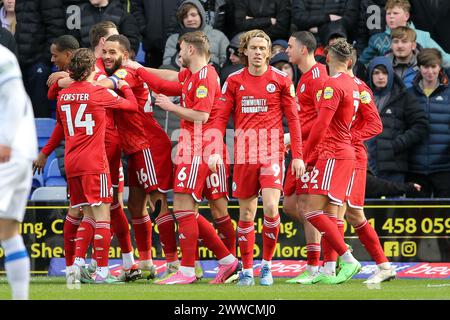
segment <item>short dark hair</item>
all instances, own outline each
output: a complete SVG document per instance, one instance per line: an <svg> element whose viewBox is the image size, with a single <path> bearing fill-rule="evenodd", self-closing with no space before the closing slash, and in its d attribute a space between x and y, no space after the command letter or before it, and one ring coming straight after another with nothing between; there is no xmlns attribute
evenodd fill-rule
<svg viewBox="0 0 450 320"><path fill-rule="evenodd" d="M75 51L73 56L69 64L68 68L70 76L73 80L78 81L82 81L86 79L91 73L94 69L96 59L94 55L93 51L87 48L82 48Z"/></svg>
<svg viewBox="0 0 450 320"><path fill-rule="evenodd" d="M116 42L120 43L119 44L125 52L126 51L131 52L131 47L130 42L127 37L121 34L117 35L112 35L105 40L107 41Z"/></svg>
<svg viewBox="0 0 450 320"><path fill-rule="evenodd" d="M184 18L187 16L188 12L192 9L196 9L199 14L200 14L200 11L198 7L191 3L185 3L179 8L176 14L177 18L180 22L181 23L183 23Z"/></svg>
<svg viewBox="0 0 450 320"><path fill-rule="evenodd" d="M317 46L317 42L314 36L311 32L307 31L297 31L292 34L292 38L293 36L297 41L298 42L306 47L308 51L308 53L312 53L316 50Z"/></svg>
<svg viewBox="0 0 450 320"><path fill-rule="evenodd" d="M89 37L91 48L95 48L98 44L100 40L100 38L104 37L108 34L108 30L113 28L117 29L117 27L114 23L114 22L106 20L107 21L102 21L98 23L93 26L92 27L89 32Z"/></svg>
<svg viewBox="0 0 450 320"><path fill-rule="evenodd" d="M79 43L76 38L71 35L62 35L57 38L52 42L56 47L56 49L60 52L69 51L73 51L79 49Z"/></svg>
<svg viewBox="0 0 450 320"><path fill-rule="evenodd" d="M372 74L373 76L373 71L377 70L376 69L380 71L385 74L389 74L387 69L385 65L379 64L381 65L378 65L373 68Z"/></svg>
<svg viewBox="0 0 450 320"><path fill-rule="evenodd" d="M438 65L442 67L443 60L441 51L435 48L425 48L420 51L420 52L417 57L417 64L420 68L420 66L426 66L424 67Z"/></svg>

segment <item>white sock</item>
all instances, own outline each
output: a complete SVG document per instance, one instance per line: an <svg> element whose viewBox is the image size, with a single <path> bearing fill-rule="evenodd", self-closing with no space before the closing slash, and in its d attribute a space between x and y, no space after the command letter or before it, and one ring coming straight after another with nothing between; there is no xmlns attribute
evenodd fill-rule
<svg viewBox="0 0 450 320"><path fill-rule="evenodd" d="M253 277L253 268L249 268L251 269L243 269L243 273L247 275L251 275L249 276Z"/></svg>
<svg viewBox="0 0 450 320"><path fill-rule="evenodd" d="M317 266L307 265L306 267L306 271L307 271L312 274L317 273L319 269L319 267Z"/></svg>
<svg viewBox="0 0 450 320"><path fill-rule="evenodd" d="M355 259L350 251L351 250L347 250L341 257L343 262L348 263L357 263L357 260Z"/></svg>
<svg viewBox="0 0 450 320"><path fill-rule="evenodd" d="M133 257L133 252L128 252L130 253L122 253L123 267L123 268L127 270L131 268L135 263L134 256Z"/></svg>
<svg viewBox="0 0 450 320"><path fill-rule="evenodd" d="M190 277L194 277L195 275L195 268L193 267L189 267L181 266L180 265L179 270L183 275Z"/></svg>
<svg viewBox="0 0 450 320"><path fill-rule="evenodd" d="M148 259L150 260L140 260L138 263L139 268L142 269L146 269L151 267L152 265L153 267L153 263L152 259Z"/></svg>
<svg viewBox="0 0 450 320"><path fill-rule="evenodd" d="M81 268L82 267L86 266L85 265L85 260L84 258L76 257L74 261L74 264Z"/></svg>
<svg viewBox="0 0 450 320"><path fill-rule="evenodd" d="M96 270L96 274L102 276L100 277L105 278L107 277L109 272L109 268L107 266L105 267L97 267Z"/></svg>
<svg viewBox="0 0 450 320"><path fill-rule="evenodd" d="M12 300L28 300L29 296L30 268L30 260L22 238L20 235L16 235L8 239L1 242L4 249L5 255L5 269L7 274L7 278L12 291Z"/></svg>
<svg viewBox="0 0 450 320"><path fill-rule="evenodd" d="M97 268L97 262L96 260L92 258L90 261L89 267L90 266L92 268Z"/></svg>
<svg viewBox="0 0 450 320"><path fill-rule="evenodd" d="M324 265L324 273L328 275L332 275L335 274L336 270L336 262L325 262Z"/></svg>
<svg viewBox="0 0 450 320"><path fill-rule="evenodd" d="M268 261L263 259L262 261L261 259L261 268L266 265L269 267L270 270L271 266L271 261Z"/></svg>
<svg viewBox="0 0 450 320"><path fill-rule="evenodd" d="M377 265L380 270L387 270L391 268L391 266L390 262L385 262Z"/></svg>
<svg viewBox="0 0 450 320"><path fill-rule="evenodd" d="M218 263L221 265L228 265L232 263L236 260L236 256L235 258L232 254L229 254L229 255L219 260Z"/></svg>

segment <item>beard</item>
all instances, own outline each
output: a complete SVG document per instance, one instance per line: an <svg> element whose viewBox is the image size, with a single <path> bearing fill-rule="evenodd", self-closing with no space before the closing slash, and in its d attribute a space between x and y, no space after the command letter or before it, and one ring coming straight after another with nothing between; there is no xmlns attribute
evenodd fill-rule
<svg viewBox="0 0 450 320"><path fill-rule="evenodd" d="M106 68L106 66L105 65L105 70L108 75L110 76L116 71L120 68L121 68L122 64L123 58L120 56L115 62L113 66L110 68Z"/></svg>

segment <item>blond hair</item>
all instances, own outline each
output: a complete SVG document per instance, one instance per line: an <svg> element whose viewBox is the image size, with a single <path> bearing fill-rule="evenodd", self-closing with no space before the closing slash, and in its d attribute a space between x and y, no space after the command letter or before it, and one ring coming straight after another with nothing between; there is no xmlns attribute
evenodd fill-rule
<svg viewBox="0 0 450 320"><path fill-rule="evenodd" d="M244 51L249 48L248 47L250 40L254 38L261 38L266 40L268 44L268 49L269 51L272 45L270 37L263 31L262 30L254 29L256 30L251 30L245 33L240 36L240 45L238 50L241 60L245 66L248 66L248 58L249 57L245 56ZM270 61L270 53L266 62L268 65Z"/></svg>

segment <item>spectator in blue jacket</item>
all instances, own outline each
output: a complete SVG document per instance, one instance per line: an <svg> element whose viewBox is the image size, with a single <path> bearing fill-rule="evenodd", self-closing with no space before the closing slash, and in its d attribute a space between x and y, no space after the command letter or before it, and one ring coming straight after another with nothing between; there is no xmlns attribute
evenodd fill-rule
<svg viewBox="0 0 450 320"><path fill-rule="evenodd" d="M414 79L418 73L417 59L418 51L416 40L416 34L414 30L408 27L399 27L392 30L391 35L391 42L392 52L387 55L393 64L394 72L400 77L407 88L411 87Z"/></svg>
<svg viewBox="0 0 450 320"><path fill-rule="evenodd" d="M371 59L377 56L385 55L390 49L391 43L390 34L392 30L400 26L407 26L416 31L417 37L417 43L423 48L437 48L443 52L443 56L444 66L450 66L450 54L446 53L439 45L437 42L432 39L429 32L416 29L413 23L408 21L410 17L410 4L408 0L388 0L386 3L386 24L387 26L384 32L375 34L370 37L368 46L362 53L360 57L360 61L365 64L369 63Z"/></svg>
<svg viewBox="0 0 450 320"><path fill-rule="evenodd" d="M410 181L414 181L423 186L422 190L418 196L421 197L450 197L450 93L449 80L447 75L442 68L442 55L440 51L436 49L423 49L418 56L418 64L420 72L414 82L414 86L408 90L417 97L429 120L430 130L425 139L420 143L414 146L410 153L409 166L410 173L407 178Z"/></svg>

